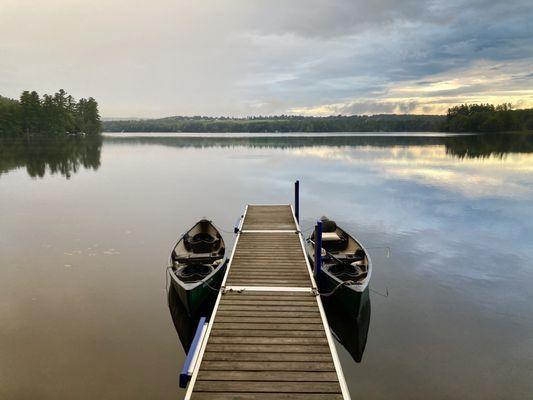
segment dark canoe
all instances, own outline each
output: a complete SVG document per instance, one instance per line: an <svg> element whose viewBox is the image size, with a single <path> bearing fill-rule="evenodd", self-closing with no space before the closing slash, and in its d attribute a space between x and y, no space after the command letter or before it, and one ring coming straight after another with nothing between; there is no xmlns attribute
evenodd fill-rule
<svg viewBox="0 0 533 400"><path fill-rule="evenodd" d="M203 219L196 224L178 240L171 253L169 273L172 285L176 291L188 315L193 316L197 315L202 305L215 297L222 281L226 267L225 252L225 245L221 234L210 221Z"/></svg>
<svg viewBox="0 0 533 400"><path fill-rule="evenodd" d="M325 293L335 291L331 298L342 306L349 314L358 314L362 303L362 294L368 287L372 270L372 265L369 255L359 241L338 226L335 222L323 217L322 254L323 258L322 267L317 280L320 292ZM314 231L308 240L307 255L314 269L315 267ZM345 281L344 285L338 286Z"/></svg>

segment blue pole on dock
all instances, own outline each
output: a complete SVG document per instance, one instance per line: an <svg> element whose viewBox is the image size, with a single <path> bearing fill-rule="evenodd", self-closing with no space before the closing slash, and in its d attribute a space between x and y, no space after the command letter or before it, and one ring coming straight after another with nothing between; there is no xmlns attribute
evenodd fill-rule
<svg viewBox="0 0 533 400"><path fill-rule="evenodd" d="M322 221L318 220L315 229L314 242L315 240L315 276L317 279L319 278L322 266Z"/></svg>
<svg viewBox="0 0 533 400"><path fill-rule="evenodd" d="M299 180L296 180L294 186L295 184L295 192L294 194L295 198L294 203L295 201L295 216L298 223L299 223Z"/></svg>

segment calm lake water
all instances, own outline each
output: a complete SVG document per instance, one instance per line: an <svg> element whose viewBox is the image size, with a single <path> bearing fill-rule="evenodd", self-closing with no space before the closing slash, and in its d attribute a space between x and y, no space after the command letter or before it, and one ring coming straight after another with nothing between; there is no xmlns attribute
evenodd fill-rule
<svg viewBox="0 0 533 400"><path fill-rule="evenodd" d="M359 238L370 250L374 265L370 296L372 307L366 350L358 364L339 343L338 350L353 399L524 399L533 397L533 135L448 136L419 134L398 136L332 135L299 136L217 135L106 136L101 140L72 139L31 145L10 141L0 142L0 399L177 399L185 393L178 388L178 374L185 356L168 309L165 288L165 269L170 248L176 237L204 215L229 232L247 203L286 203L292 201L292 181L301 179L301 226L308 230L319 215L327 215ZM234 234L224 233L229 246Z"/></svg>

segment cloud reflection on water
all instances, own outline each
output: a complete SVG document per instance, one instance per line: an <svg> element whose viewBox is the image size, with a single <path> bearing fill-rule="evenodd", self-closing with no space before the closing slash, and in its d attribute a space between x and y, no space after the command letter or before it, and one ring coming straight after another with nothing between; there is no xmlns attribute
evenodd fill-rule
<svg viewBox="0 0 533 400"><path fill-rule="evenodd" d="M322 146L318 147L296 148L292 150L293 155L301 157L308 157L339 161L376 172L386 179L401 179L458 193L467 198L498 197L511 198L529 198L533 192L533 154L512 153L501 157L493 154L483 158L465 158L458 162L456 158L450 156L443 145L429 146L392 147L382 148L369 146L359 147L330 147Z"/></svg>

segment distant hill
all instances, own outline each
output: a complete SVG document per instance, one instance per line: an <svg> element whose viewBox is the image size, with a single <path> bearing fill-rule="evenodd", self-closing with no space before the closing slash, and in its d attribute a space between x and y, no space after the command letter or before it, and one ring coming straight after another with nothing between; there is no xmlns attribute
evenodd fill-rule
<svg viewBox="0 0 533 400"><path fill-rule="evenodd" d="M231 118L225 117L206 117L196 116L192 117L178 116L156 119L103 121L103 130L110 132L186 132L199 133L250 132L254 133L265 132L408 132L432 132L441 131L447 117L439 115L405 115L381 114L369 116L340 116L318 117L290 116L285 115L268 117Z"/></svg>

